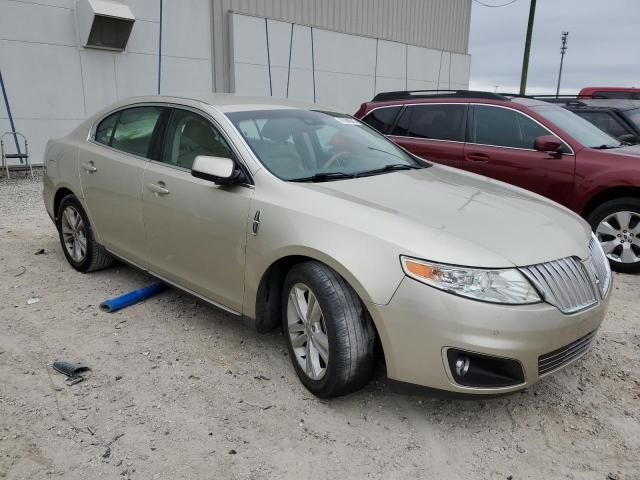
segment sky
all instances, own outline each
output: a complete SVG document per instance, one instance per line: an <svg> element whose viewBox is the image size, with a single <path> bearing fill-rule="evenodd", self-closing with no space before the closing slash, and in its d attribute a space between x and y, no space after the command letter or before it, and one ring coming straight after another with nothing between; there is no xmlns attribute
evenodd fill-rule
<svg viewBox="0 0 640 480"><path fill-rule="evenodd" d="M555 94L560 60L561 35L564 30L569 32L562 76L561 94L575 94L583 86L640 86L640 0L537 0L537 4L532 39L527 87L527 94ZM471 58L470 89L495 91L504 92L519 92L519 87L530 0L516 0L513 4L498 8L484 7L473 0L469 51ZM484 3L495 5L505 4L508 0L479 0Z"/></svg>

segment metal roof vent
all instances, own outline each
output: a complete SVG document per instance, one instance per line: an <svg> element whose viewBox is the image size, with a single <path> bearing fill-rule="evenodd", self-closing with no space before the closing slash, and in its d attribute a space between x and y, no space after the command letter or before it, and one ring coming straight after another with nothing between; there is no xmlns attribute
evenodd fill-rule
<svg viewBox="0 0 640 480"><path fill-rule="evenodd" d="M79 0L77 4L77 13L81 45L90 48L104 49L118 51L123 51L126 47L135 19L129 7L116 0Z"/></svg>

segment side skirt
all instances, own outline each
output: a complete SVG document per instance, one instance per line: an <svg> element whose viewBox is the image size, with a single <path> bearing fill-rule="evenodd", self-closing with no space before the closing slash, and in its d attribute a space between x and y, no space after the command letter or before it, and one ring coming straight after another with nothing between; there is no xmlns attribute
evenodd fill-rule
<svg viewBox="0 0 640 480"><path fill-rule="evenodd" d="M204 301L216 307L236 316L242 316L241 312L236 311L219 303L205 297L191 290L181 286L152 271L132 262L108 249L107 250L111 255L125 263L135 268L143 271L176 288L188 294Z"/></svg>

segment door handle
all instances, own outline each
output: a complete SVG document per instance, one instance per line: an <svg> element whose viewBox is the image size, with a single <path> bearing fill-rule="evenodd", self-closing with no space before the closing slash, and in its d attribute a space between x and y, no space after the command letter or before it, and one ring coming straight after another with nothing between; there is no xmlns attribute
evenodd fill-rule
<svg viewBox="0 0 640 480"><path fill-rule="evenodd" d="M488 163L490 159L489 155L488 155L481 153L472 153L467 155L467 159L475 163Z"/></svg>
<svg viewBox="0 0 640 480"><path fill-rule="evenodd" d="M81 165L84 170L88 173L94 173L98 170L97 169L94 165L94 162L92 161L87 162L89 163L82 163Z"/></svg>
<svg viewBox="0 0 640 480"><path fill-rule="evenodd" d="M159 181L157 184L153 183L151 183L147 184L148 189L158 195L166 195L170 193L170 192L166 187L165 183L163 181Z"/></svg>

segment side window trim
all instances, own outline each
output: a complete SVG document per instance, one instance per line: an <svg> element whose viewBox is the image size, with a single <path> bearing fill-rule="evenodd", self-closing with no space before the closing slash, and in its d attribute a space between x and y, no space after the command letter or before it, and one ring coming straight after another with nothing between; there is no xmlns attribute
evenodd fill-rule
<svg viewBox="0 0 640 480"><path fill-rule="evenodd" d="M378 131L384 135L389 135L393 130L398 120L402 114L406 107L406 105L386 105L384 106L376 107L368 111L366 115L360 119L363 123L369 124L364 120L368 117L374 112L378 110L392 108L397 108L398 110L390 123L386 127L385 131Z"/></svg>
<svg viewBox="0 0 640 480"><path fill-rule="evenodd" d="M573 149L562 137L551 130L546 126L526 113L516 109L501 105L485 104L476 104L470 104L470 111L473 111L472 120L470 123L470 127L475 127L475 117L476 107L482 107L503 108L512 111L525 117L536 123L544 129L551 135L557 137L568 150L567 152L562 152L563 155L576 155ZM496 148L510 149L530 151L538 151L532 148L513 147L489 144L485 144L472 142L472 129L468 128L468 137L466 143L473 145L486 146Z"/></svg>
<svg viewBox="0 0 640 480"><path fill-rule="evenodd" d="M152 144L156 130L161 122L161 118L164 112L168 107L166 103L140 103L121 106L107 113L94 122L87 136L87 141L96 145L112 150L117 153L146 161L152 160L149 157L149 153L152 148ZM112 146L114 136L118 125L120 121L121 114L126 110L140 107L157 107L163 110L162 111L152 133L149 148L146 156L142 156L121 150ZM111 116L116 114L118 115L110 136L109 145L97 141L96 138L98 127L102 122Z"/></svg>
<svg viewBox="0 0 640 480"><path fill-rule="evenodd" d="M470 109L470 104L461 102L452 103L434 102L428 103L420 103L404 104L396 116L392 125L390 125L389 130L385 135L394 137L433 141L439 142L462 143L467 143L467 134L468 116ZM461 140L452 140L431 138L419 137L408 135L396 135L392 133L396 127L398 122L411 107L428 106L433 105L463 105L465 109L462 120L460 132ZM411 133L411 126L409 123L409 133ZM382 109L386 107L378 107Z"/></svg>
<svg viewBox="0 0 640 480"><path fill-rule="evenodd" d="M237 148L221 125L207 113L199 109L185 105L175 104L164 104L165 109L169 111L164 120L161 143L158 148L158 158L162 158L166 144L166 139L170 120L176 110L181 110L190 112L194 114L198 115L211 124L225 141L230 149L231 157L234 162L243 172L248 181L241 185L250 186L254 186L253 178L249 169L242 158ZM153 158L149 158L148 160L158 165L190 173L192 169L188 169L175 165L169 164ZM158 123L163 120L161 118Z"/></svg>

